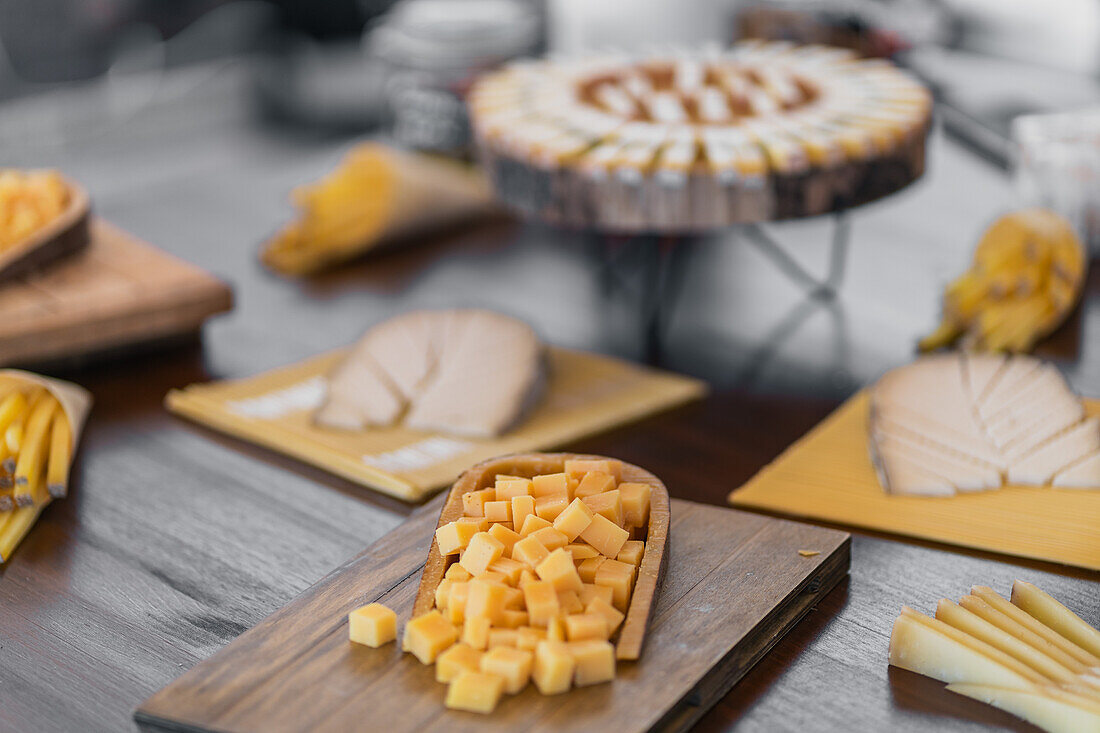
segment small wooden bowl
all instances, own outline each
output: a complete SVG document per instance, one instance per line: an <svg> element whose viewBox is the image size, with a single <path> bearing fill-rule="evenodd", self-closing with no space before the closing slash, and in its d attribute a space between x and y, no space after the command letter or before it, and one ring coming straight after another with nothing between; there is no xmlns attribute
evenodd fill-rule
<svg viewBox="0 0 1100 733"><path fill-rule="evenodd" d="M646 483L651 487L650 516L644 553L630 604L616 644L616 657L622 660L635 660L639 658L649 620L652 614L656 594L662 580L668 551L670 508L668 490L656 476L635 465L622 462L622 482ZM504 456L481 463L466 471L452 487L442 509L437 528L463 516L462 494L492 486L498 473L528 477L564 471L564 461L579 459L607 459L602 456L566 453L533 453ZM413 617L429 612L434 606L435 592L454 556L441 556L434 535L413 609Z"/></svg>
<svg viewBox="0 0 1100 733"><path fill-rule="evenodd" d="M85 248L90 242L89 224L91 209L90 198L85 188L70 179L63 178L69 193L69 204L63 212L45 227L25 239L21 242L0 252L0 281L5 281L18 277L43 266L49 262Z"/></svg>

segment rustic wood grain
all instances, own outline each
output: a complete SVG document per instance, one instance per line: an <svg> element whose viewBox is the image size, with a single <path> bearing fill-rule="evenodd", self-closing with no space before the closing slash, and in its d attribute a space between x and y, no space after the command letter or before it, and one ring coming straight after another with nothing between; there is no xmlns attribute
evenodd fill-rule
<svg viewBox="0 0 1100 733"><path fill-rule="evenodd" d="M66 178L64 181L69 191L69 202L66 208L50 223L21 242L0 252L0 283L7 282L43 267L55 260L74 253L87 247L90 241L89 222L91 215L91 202L87 190L75 181Z"/></svg>
<svg viewBox="0 0 1100 733"><path fill-rule="evenodd" d="M622 481L644 483L651 487L650 518L647 528L646 547L639 567L630 605L616 641L616 657L620 660L637 660L640 656L648 624L652 614L654 599L663 577L669 536L669 496L666 486L653 474L633 464L622 464ZM498 474L532 477L536 475L562 472L566 461L578 459L602 460L608 457L589 454L563 453L532 453L505 456L477 464L460 476L449 491L440 513L437 529L463 516L462 496L466 493L488 487L494 483ZM436 591L452 559L441 555L433 536L411 615L418 616L433 609Z"/></svg>
<svg viewBox="0 0 1100 733"><path fill-rule="evenodd" d="M401 653L397 642L374 651L347 641L346 614L354 608L374 600L392 606L403 623L413 612L424 567L424 547L434 547L434 509L454 504L435 501L406 523L222 651L146 701L135 713L139 723L186 731L346 730L368 716L392 731L444 728L454 730L596 730L609 725L620 731L683 730L721 697L798 619L848 572L849 538L845 533L681 501L672 501L667 580L655 602L646 653L639 661L621 663L614 683L575 690L564 696L542 697L532 687L505 701L491 717L447 711L442 705L443 687L434 681L434 670ZM545 454L526 460L507 459L466 475L467 484L479 484L486 475L522 466L540 472L561 467L565 455ZM624 477L645 477L640 468L624 466ZM797 552L810 546L822 554L808 559Z"/></svg>

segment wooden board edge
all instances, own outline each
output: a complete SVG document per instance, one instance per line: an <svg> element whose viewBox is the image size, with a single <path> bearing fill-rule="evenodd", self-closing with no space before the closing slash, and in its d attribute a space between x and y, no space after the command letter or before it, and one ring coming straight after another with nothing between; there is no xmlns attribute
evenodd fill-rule
<svg viewBox="0 0 1100 733"><path fill-rule="evenodd" d="M811 610L849 574L851 555L851 534L844 533L844 539L791 594L754 628L754 637L764 641L747 650L744 642L730 651L712 668L708 675L672 706L650 731L687 731L711 708L723 697Z"/></svg>

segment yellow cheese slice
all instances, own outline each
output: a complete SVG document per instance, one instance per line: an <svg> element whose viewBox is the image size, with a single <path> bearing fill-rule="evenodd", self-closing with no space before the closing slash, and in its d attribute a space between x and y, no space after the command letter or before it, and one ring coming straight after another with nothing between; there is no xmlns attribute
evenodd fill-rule
<svg viewBox="0 0 1100 733"><path fill-rule="evenodd" d="M985 601L990 606L1060 650L1077 661L1081 667L1080 671L1085 671L1089 667L1100 667L1100 659L1034 618L997 594L991 588L984 586L974 586L971 590L972 594Z"/></svg>
<svg viewBox="0 0 1100 733"><path fill-rule="evenodd" d="M1049 483L1056 473L1086 456L1100 449L1100 417L1094 417L1084 421L1065 431L1035 449L1030 453L1009 466L1007 476L1010 483L1040 485Z"/></svg>
<svg viewBox="0 0 1100 733"><path fill-rule="evenodd" d="M978 684L956 683L947 685L948 690L997 707L1040 727L1051 733L1100 733L1100 711L1082 703L1082 699L1053 694L1045 689L1016 689Z"/></svg>
<svg viewBox="0 0 1100 733"><path fill-rule="evenodd" d="M1094 656L1100 657L1100 631L1090 625L1058 601L1032 584L1018 580L1013 585L1011 596L1011 603L1051 629Z"/></svg>
<svg viewBox="0 0 1100 733"><path fill-rule="evenodd" d="M1062 488L1074 488L1091 489L1100 488L1100 452L1095 452L1062 469L1051 480L1051 485ZM1100 656L1100 646L1096 649L1089 649L1094 654Z"/></svg>

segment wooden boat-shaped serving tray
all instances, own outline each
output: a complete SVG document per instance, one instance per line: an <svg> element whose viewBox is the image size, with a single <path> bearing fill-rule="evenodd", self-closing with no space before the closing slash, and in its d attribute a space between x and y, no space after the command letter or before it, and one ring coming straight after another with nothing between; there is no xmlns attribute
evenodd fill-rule
<svg viewBox="0 0 1100 733"><path fill-rule="evenodd" d="M134 717L143 726L153 730L243 732L384 730L388 733L431 731L612 731L685 730L726 693L792 626L848 573L850 536L842 532L749 513L671 499L664 579L651 607L643 654L636 662L619 662L615 681L545 697L532 688L504 699L491 716L445 709L445 686L435 681L433 666L424 666L394 643L375 650L348 641L347 613L369 602L382 602L395 610L402 624L410 618L443 503L442 496L417 512L409 520L206 661L200 663L140 706ZM804 557L800 549L820 553Z"/></svg>
<svg viewBox="0 0 1100 733"><path fill-rule="evenodd" d="M84 187L65 177L64 181L69 193L69 203L65 210L46 226L30 235L23 241L0 252L0 282L4 282L39 268L51 261L85 248L90 240L89 224L91 207L90 197Z"/></svg>

